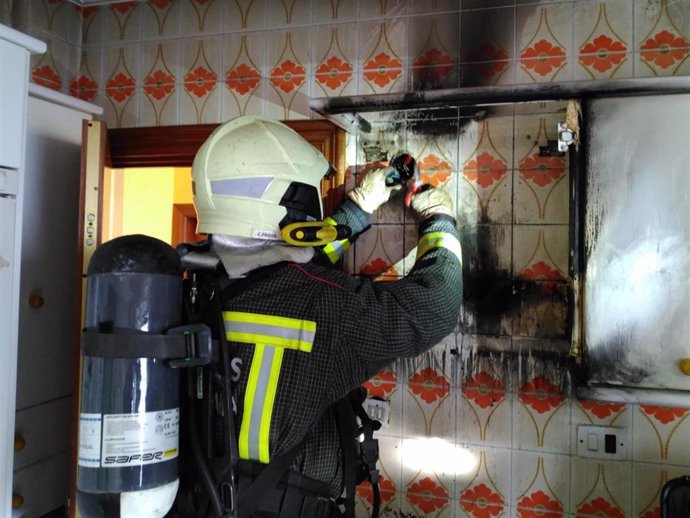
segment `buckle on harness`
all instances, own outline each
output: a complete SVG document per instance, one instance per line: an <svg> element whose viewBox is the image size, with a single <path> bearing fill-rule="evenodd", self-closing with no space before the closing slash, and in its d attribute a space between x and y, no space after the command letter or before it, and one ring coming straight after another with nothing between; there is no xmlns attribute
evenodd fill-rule
<svg viewBox="0 0 690 518"><path fill-rule="evenodd" d="M182 335L185 342L185 357L169 360L168 365L172 368L181 368L196 367L206 365L212 360L212 337L210 328L203 324L194 324L175 327L168 330L166 334L171 335Z"/></svg>

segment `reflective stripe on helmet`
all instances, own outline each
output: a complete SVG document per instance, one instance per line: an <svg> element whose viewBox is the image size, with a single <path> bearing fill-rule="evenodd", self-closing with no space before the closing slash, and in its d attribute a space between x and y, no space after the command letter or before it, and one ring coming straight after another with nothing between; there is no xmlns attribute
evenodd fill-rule
<svg viewBox="0 0 690 518"><path fill-rule="evenodd" d="M312 321L243 312L223 312L223 317L227 339L231 341L255 345L244 400L244 406L239 438L239 452L241 458L266 463L270 461L269 444L272 415L285 348L311 353L316 330L316 323Z"/></svg>
<svg viewBox="0 0 690 518"><path fill-rule="evenodd" d="M254 178L240 178L217 180L210 181L211 187L212 194L241 196L253 198L261 198L267 187L273 179L272 177L258 177Z"/></svg>
<svg viewBox="0 0 690 518"><path fill-rule="evenodd" d="M440 232L424 234L418 241L416 259L419 259L428 252L436 248L445 248L454 254L462 265L462 256L460 243L455 236L451 234Z"/></svg>

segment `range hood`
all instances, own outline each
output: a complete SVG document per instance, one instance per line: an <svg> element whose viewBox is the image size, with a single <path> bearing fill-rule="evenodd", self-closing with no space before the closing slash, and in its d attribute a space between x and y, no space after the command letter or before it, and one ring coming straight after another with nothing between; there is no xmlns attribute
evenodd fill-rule
<svg viewBox="0 0 690 518"><path fill-rule="evenodd" d="M352 133L362 132L368 133L372 126L362 114L368 112L398 111L405 110L479 107L518 103L591 99L595 98L682 93L690 93L690 76L671 76L669 77L652 77L600 80L589 80L547 83L469 87L384 94L311 98L309 105L312 110Z"/></svg>

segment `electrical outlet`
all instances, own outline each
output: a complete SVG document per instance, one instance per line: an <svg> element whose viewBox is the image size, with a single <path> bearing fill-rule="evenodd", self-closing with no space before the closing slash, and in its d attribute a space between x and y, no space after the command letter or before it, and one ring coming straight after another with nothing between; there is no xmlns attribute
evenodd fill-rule
<svg viewBox="0 0 690 518"><path fill-rule="evenodd" d="M628 433L624 428L618 427L597 426L589 425L579 425L577 428L577 438L578 456L588 458L616 460L623 460L627 459L628 444Z"/></svg>
<svg viewBox="0 0 690 518"><path fill-rule="evenodd" d="M372 420L379 421L383 427L387 427L389 423L390 411L390 402L385 400L371 398L367 398L364 402L363 406L366 412Z"/></svg>

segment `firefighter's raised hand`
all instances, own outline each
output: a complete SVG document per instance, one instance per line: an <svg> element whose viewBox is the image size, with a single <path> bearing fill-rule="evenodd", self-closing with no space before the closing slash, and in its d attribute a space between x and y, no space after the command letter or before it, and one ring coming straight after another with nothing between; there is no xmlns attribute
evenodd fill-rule
<svg viewBox="0 0 690 518"><path fill-rule="evenodd" d="M455 215L451 198L445 190L433 187L429 185L425 185L414 194L411 198L411 207L419 216L423 220L436 215L445 215L455 219Z"/></svg>
<svg viewBox="0 0 690 518"><path fill-rule="evenodd" d="M389 186L391 178L398 173L391 166L378 169L372 170L365 174L360 184L348 194L348 197L364 211L371 214L388 200L394 192L399 190L403 187L399 182Z"/></svg>

